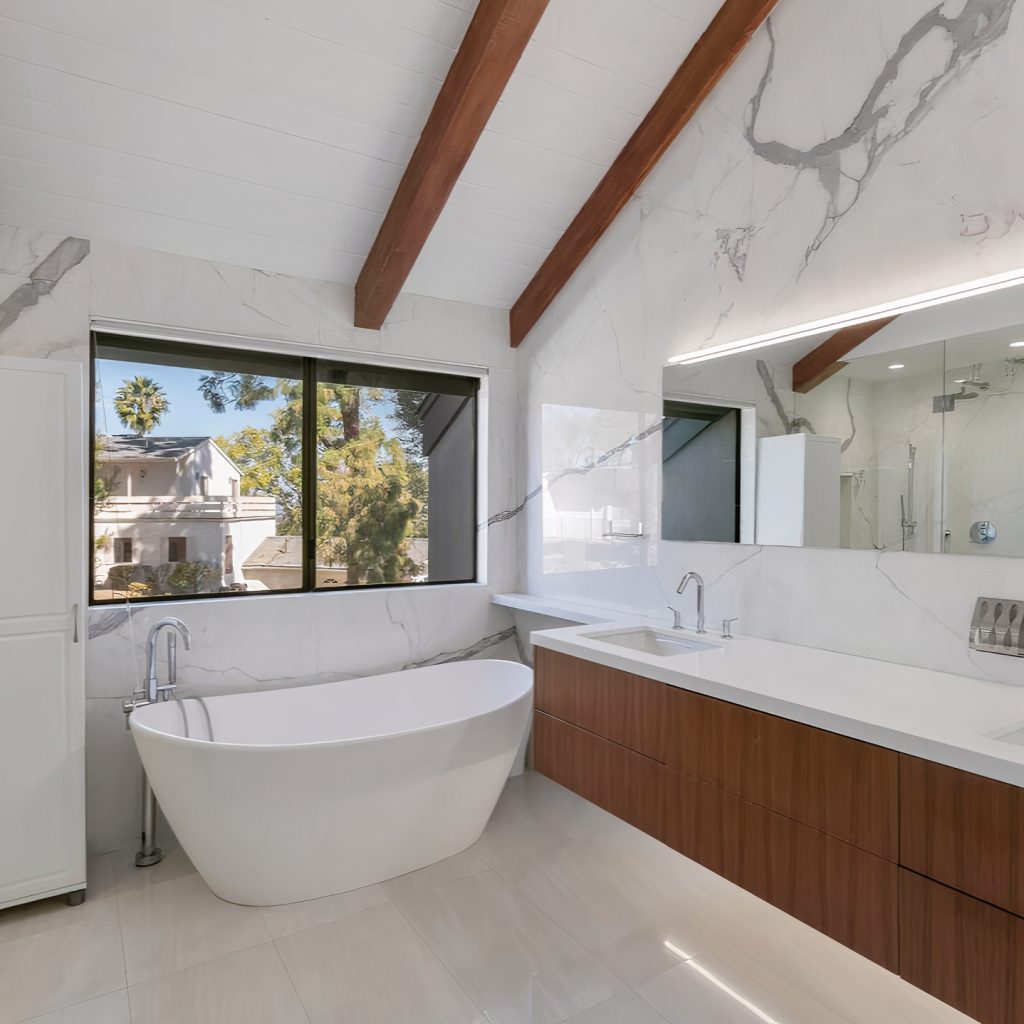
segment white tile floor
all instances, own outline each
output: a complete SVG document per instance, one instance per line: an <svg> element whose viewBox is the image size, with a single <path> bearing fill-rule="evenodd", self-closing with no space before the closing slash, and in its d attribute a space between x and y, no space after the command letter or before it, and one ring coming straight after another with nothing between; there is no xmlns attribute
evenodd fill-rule
<svg viewBox="0 0 1024 1024"><path fill-rule="evenodd" d="M213 897L180 850L152 869L136 870L129 851L98 858L92 863L88 903L77 909L55 900L0 912L0 1024L293 1024L557 1024L919 1024L968 1020L899 979L775 910L538 775L511 780L482 839L469 851L399 880L307 903L263 910L233 906Z"/></svg>

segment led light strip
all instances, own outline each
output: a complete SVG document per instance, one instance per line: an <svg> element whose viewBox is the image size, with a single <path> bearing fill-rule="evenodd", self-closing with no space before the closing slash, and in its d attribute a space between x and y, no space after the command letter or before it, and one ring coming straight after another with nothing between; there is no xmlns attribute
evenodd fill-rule
<svg viewBox="0 0 1024 1024"><path fill-rule="evenodd" d="M870 307L758 335L744 339L673 356L667 361L671 364L694 364L732 354L750 351L827 332L833 332L886 317L899 315L1024 284L1024 268Z"/></svg>
<svg viewBox="0 0 1024 1024"><path fill-rule="evenodd" d="M778 1024L780 1023L733 989L712 972L699 963L694 957L686 953L668 940L664 940L664 946L680 958L685 965L691 968L724 993L755 1016L765 1024Z"/></svg>

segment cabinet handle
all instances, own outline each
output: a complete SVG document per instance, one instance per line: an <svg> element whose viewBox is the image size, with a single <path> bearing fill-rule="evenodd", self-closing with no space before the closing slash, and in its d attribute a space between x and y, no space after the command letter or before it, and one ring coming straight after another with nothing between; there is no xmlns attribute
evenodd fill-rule
<svg viewBox="0 0 1024 1024"><path fill-rule="evenodd" d="M73 643L79 643L78 620L78 612L79 606L76 602L72 607L73 627Z"/></svg>

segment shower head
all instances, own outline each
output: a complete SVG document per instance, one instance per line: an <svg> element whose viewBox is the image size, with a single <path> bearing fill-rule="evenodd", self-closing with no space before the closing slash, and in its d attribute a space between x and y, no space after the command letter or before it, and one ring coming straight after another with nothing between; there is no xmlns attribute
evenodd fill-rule
<svg viewBox="0 0 1024 1024"><path fill-rule="evenodd" d="M981 396L979 391L968 391L966 386L962 385L960 393L955 393L933 396L933 413L950 413L955 412L956 402L967 401L976 399Z"/></svg>
<svg viewBox="0 0 1024 1024"><path fill-rule="evenodd" d="M972 365L971 375L969 377L959 378L954 381L962 386L960 398L966 399L979 397L977 393L968 395L966 392L968 387L975 388L980 392L989 390L990 386L990 382L981 378L982 363Z"/></svg>

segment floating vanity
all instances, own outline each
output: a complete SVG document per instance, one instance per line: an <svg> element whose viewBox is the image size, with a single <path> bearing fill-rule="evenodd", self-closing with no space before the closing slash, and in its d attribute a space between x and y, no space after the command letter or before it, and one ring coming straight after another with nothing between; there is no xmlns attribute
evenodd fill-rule
<svg viewBox="0 0 1024 1024"><path fill-rule="evenodd" d="M634 624L581 626L535 633L535 769L744 888L986 1024L1010 1024L1024 1019L1024 689L782 643L646 628Z"/></svg>

